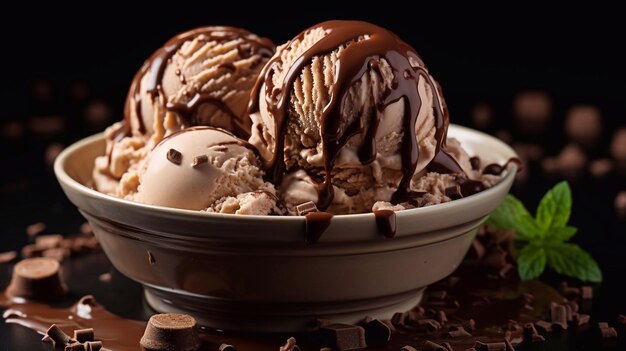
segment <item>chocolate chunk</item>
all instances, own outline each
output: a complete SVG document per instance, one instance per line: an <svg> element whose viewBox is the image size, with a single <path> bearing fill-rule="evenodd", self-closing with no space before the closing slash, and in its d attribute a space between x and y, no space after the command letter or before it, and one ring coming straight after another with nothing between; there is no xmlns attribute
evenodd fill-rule
<svg viewBox="0 0 626 351"><path fill-rule="evenodd" d="M235 347L233 345L222 343L219 347L219 351L237 351Z"/></svg>
<svg viewBox="0 0 626 351"><path fill-rule="evenodd" d="M198 155L200 156L195 156L191 165L194 168L198 167L203 164L208 162L208 156L206 155Z"/></svg>
<svg viewBox="0 0 626 351"><path fill-rule="evenodd" d="M548 322L543 320L540 320L534 323L536 328L545 332L550 332L552 329L552 324Z"/></svg>
<svg viewBox="0 0 626 351"><path fill-rule="evenodd" d="M472 169L476 171L480 169L481 161L479 157L475 156L470 158L470 162Z"/></svg>
<svg viewBox="0 0 626 351"><path fill-rule="evenodd" d="M461 190L460 184L456 184L456 185L449 187L445 189L445 196L449 197L452 201L453 200L459 199L463 197Z"/></svg>
<svg viewBox="0 0 626 351"><path fill-rule="evenodd" d="M53 347L57 348L60 347L64 346L70 342L71 338L64 332L55 324L53 324L47 329L46 334L50 339L53 343Z"/></svg>
<svg viewBox="0 0 626 351"><path fill-rule="evenodd" d="M0 264L7 263L9 263L14 260L17 256L17 252L15 251L6 251L8 252L4 252L0 253Z"/></svg>
<svg viewBox="0 0 626 351"><path fill-rule="evenodd" d="M351 325L338 323L320 327L320 335L323 345L331 347L337 350L352 350L366 347L365 335L365 331L362 327Z"/></svg>
<svg viewBox="0 0 626 351"><path fill-rule="evenodd" d="M93 234L93 230L91 226L88 222L84 222L79 228L80 233L83 234L87 235L88 234Z"/></svg>
<svg viewBox="0 0 626 351"><path fill-rule="evenodd" d="M407 345L403 346L400 350L401 351L417 351L417 349L409 345Z"/></svg>
<svg viewBox="0 0 626 351"><path fill-rule="evenodd" d="M84 329L74 330L73 339L79 342L83 343L89 341L94 341L94 332L93 328L88 328Z"/></svg>
<svg viewBox="0 0 626 351"><path fill-rule="evenodd" d="M583 286L581 289L581 295L582 299L587 300L591 300L593 297L593 288L590 286Z"/></svg>
<svg viewBox="0 0 626 351"><path fill-rule="evenodd" d="M177 165L180 165L182 162L182 154L178 151L174 149L169 149L167 153L167 159L171 162Z"/></svg>
<svg viewBox="0 0 626 351"><path fill-rule="evenodd" d="M600 329L604 329L609 328L609 324L606 322L598 322L598 328Z"/></svg>
<svg viewBox="0 0 626 351"><path fill-rule="evenodd" d="M447 348L442 345L435 343L431 341L427 340L424 345L422 350L427 351L449 351Z"/></svg>
<svg viewBox="0 0 626 351"><path fill-rule="evenodd" d="M319 351L334 351L329 347L323 347L319 349L321 350Z"/></svg>
<svg viewBox="0 0 626 351"><path fill-rule="evenodd" d="M373 319L363 325L365 333L365 339L368 346L376 345L384 343L389 341L391 336L391 330L386 324L381 321L377 319Z"/></svg>
<svg viewBox="0 0 626 351"><path fill-rule="evenodd" d="M575 325L581 326L589 323L590 319L590 316L586 314L573 313L573 318L572 320Z"/></svg>
<svg viewBox="0 0 626 351"><path fill-rule="evenodd" d="M508 263L506 263L498 272L498 276L503 279L506 279L513 271L514 273L514 267L512 264Z"/></svg>
<svg viewBox="0 0 626 351"><path fill-rule="evenodd" d="M436 319L439 323L443 325L443 324L447 323L448 319L447 318L447 314L446 316L445 312L440 310L441 311L437 311Z"/></svg>
<svg viewBox="0 0 626 351"><path fill-rule="evenodd" d="M616 338L618 335L616 330L612 327L607 327L609 328L601 328L600 331L601 337L605 339L608 338Z"/></svg>
<svg viewBox="0 0 626 351"><path fill-rule="evenodd" d="M296 206L296 210L298 215L302 216L305 215L310 212L317 212L318 210L316 205L313 201L310 201L303 203Z"/></svg>
<svg viewBox="0 0 626 351"><path fill-rule="evenodd" d="M51 258L61 262L63 261L70 256L70 252L68 249L64 248L54 248L50 249L47 249L42 252L41 255L43 257Z"/></svg>
<svg viewBox="0 0 626 351"><path fill-rule="evenodd" d="M478 351L505 351L507 350L507 346L505 342L484 343L480 341L476 341L474 345L474 348Z"/></svg>
<svg viewBox="0 0 626 351"><path fill-rule="evenodd" d="M35 245L40 248L44 249L57 248L59 247L63 239L63 236L59 234L55 234L51 235L46 235L38 236L35 240Z"/></svg>
<svg viewBox="0 0 626 351"><path fill-rule="evenodd" d="M46 224L42 222L38 222L30 225L26 227L26 232L28 236L32 237L38 235L43 232L46 228Z"/></svg>
<svg viewBox="0 0 626 351"><path fill-rule="evenodd" d="M513 320L509 320L503 327L504 330L511 331L518 331L522 329L522 328L517 321Z"/></svg>
<svg viewBox="0 0 626 351"><path fill-rule="evenodd" d="M391 333L395 333L397 331L395 327L391 321L392 320L386 319L382 319L381 322L382 322L390 329Z"/></svg>
<svg viewBox="0 0 626 351"><path fill-rule="evenodd" d="M100 274L98 278L99 280L100 281L106 283L110 282L112 278L112 274L110 273L102 273L104 274Z"/></svg>
<svg viewBox="0 0 626 351"><path fill-rule="evenodd" d="M49 258L31 258L20 261L14 266L12 279L6 291L7 296L49 301L56 299L65 294L67 288L61 278L59 261Z"/></svg>
<svg viewBox="0 0 626 351"><path fill-rule="evenodd" d="M506 351L515 351L515 349L512 344L510 340L506 339L505 339Z"/></svg>
<svg viewBox="0 0 626 351"><path fill-rule="evenodd" d="M404 326L405 324L406 319L408 315L408 313L397 312L392 316L391 320L392 324L399 326Z"/></svg>
<svg viewBox="0 0 626 351"><path fill-rule="evenodd" d="M617 321L621 324L625 324L626 326L626 315L620 314L619 313Z"/></svg>
<svg viewBox="0 0 626 351"><path fill-rule="evenodd" d="M472 337L470 336L473 336L462 327L458 326L456 327L455 327L448 332L448 335L453 338Z"/></svg>
<svg viewBox="0 0 626 351"><path fill-rule="evenodd" d="M196 322L194 318L188 315L167 313L153 315L149 320L146 328L140 342L142 348L149 351L164 351L169 350L192 351L198 350L200 346L200 341L196 329Z"/></svg>
<svg viewBox="0 0 626 351"><path fill-rule="evenodd" d="M391 210L377 210L373 212L378 230L387 238L391 238L395 237L397 224L396 223L396 213Z"/></svg>
<svg viewBox="0 0 626 351"><path fill-rule="evenodd" d="M84 344L84 350L87 351L100 351L102 348L102 342L100 341L89 341Z"/></svg>
<svg viewBox="0 0 626 351"><path fill-rule="evenodd" d="M65 346L64 351L85 351L86 349L84 344L82 343L76 342Z"/></svg>
<svg viewBox="0 0 626 351"><path fill-rule="evenodd" d="M28 258L41 257L44 250L34 244L28 244L30 245L25 245L21 250L21 254L22 258Z"/></svg>
<svg viewBox="0 0 626 351"><path fill-rule="evenodd" d="M299 347L298 347L296 339L293 337L289 337L285 344L279 348L279 351L299 351Z"/></svg>
<svg viewBox="0 0 626 351"><path fill-rule="evenodd" d="M567 312L565 306L563 305L553 303L551 306L551 317L553 328L564 330L568 329L567 328Z"/></svg>

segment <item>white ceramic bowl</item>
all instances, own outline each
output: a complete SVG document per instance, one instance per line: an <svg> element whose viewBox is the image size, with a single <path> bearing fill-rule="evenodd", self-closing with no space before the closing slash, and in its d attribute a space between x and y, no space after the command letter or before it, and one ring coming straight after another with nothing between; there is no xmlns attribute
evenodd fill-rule
<svg viewBox="0 0 626 351"><path fill-rule="evenodd" d="M90 223L106 254L119 271L144 285L147 302L156 310L192 314L201 324L220 329L259 332L289 332L307 330L316 317L351 323L357 322L367 315L388 319L394 312L407 310L418 303L426 286L452 273L465 255L479 226L506 196L514 180L516 165L512 164L499 184L480 193L444 204L397 212L397 235L389 240L378 232L373 214L338 215L333 218L329 227L318 243L311 245L305 242L305 225L303 217L242 216L207 213L140 204L99 193L89 187L94 158L104 153L104 135L98 134L79 141L63 151L55 161L55 172L64 191ZM515 155L512 149L498 139L467 128L450 125L449 136L459 139L470 155L480 155L483 164L494 162L503 163Z"/></svg>

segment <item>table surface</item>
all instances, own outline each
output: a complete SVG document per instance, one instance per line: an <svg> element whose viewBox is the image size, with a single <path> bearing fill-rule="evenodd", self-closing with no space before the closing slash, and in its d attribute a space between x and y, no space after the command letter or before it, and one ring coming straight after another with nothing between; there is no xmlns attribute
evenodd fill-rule
<svg viewBox="0 0 626 351"><path fill-rule="evenodd" d="M76 301L82 296L90 294L110 311L126 318L146 320L154 313L144 300L140 285L123 276L113 268L103 253L95 253L73 258L63 263L64 273L70 289L70 294L61 305L67 306ZM547 333L545 343L515 347L518 350L626 350L626 331L624 327L615 323L616 314L612 308L612 299L616 298L610 291L596 287L597 293L593 301L592 321L588 326L575 330L569 330L563 333ZM50 343L41 343L41 336L19 325L0 323L0 350L52 350ZM275 350L288 337L284 335L252 336L221 334L216 334L217 345L224 340L236 345L244 345L239 350ZM620 335L618 339L602 340L595 327L598 321L611 321ZM0 267L0 286L6 286L10 278L11 265L3 264ZM623 272L605 272L607 283L623 278ZM111 273L111 281L100 281L99 276L104 273ZM305 341L303 350L317 350ZM375 349L386 350L391 348L385 347Z"/></svg>

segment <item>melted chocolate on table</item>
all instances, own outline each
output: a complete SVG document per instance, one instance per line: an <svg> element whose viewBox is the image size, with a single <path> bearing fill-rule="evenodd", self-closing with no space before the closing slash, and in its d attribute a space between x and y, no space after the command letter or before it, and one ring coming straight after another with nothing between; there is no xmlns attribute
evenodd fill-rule
<svg viewBox="0 0 626 351"><path fill-rule="evenodd" d="M336 67L337 76L331 90L329 103L325 106L321 118L322 145L324 165L324 180L318 184L319 198L317 205L320 209L327 209L334 197L331 179L334 162L340 150L352 136L359 134L363 137L358 153L361 163L366 164L374 160L376 154L374 138L383 110L391 104L403 99L405 106L403 130L414 131L422 102L418 90L418 80L423 77L432 90L437 142L435 162L444 173L462 173L462 169L445 150L445 142L449 118L445 102L440 97L440 87L429 74L422 60L414 50L390 31L365 22L353 21L327 21L316 26L323 28L327 34L299 57L289 69L280 86L274 86L273 77L277 70L284 68L280 55L274 56L265 66L252 91L249 112L254 113L258 111L260 98L264 98L275 123L273 153L272 158L264 160L268 176L278 184L285 170L284 151L288 114L288 107L294 81L314 57L330 53L341 46L346 46L339 55ZM344 109L350 87L370 70L377 70L380 60L387 61L395 73L392 89L385 88L380 96L374 96L375 110L368 116L370 121L367 127L361 125L361 118L356 118L342 133L339 122L346 113ZM403 175L397 190L393 195L392 202L397 203L411 198L410 181L415 172L419 156L418 143L414 133L406 132L401 147ZM299 34L295 40L301 40L310 29ZM408 58L413 59L418 66L412 66ZM285 51L291 48L288 42Z"/></svg>
<svg viewBox="0 0 626 351"><path fill-rule="evenodd" d="M491 280L480 276L474 267L463 266L455 273L459 279L459 283L450 288L446 286L448 278L434 284L426 293L420 305L427 309L444 310L451 325L473 318L477 329L470 331L472 337L456 339L446 334L445 328L438 332L422 332L399 328L397 332L393 333L389 342L374 347L375 350L396 351L406 344L420 348L428 340L440 343L449 342L455 350L464 350L473 345L476 340L484 342L499 342L503 340L506 330L504 326L512 319L521 324L547 318L546 314L552 301L561 301L563 297L556 291L540 281L521 282L515 278L509 278L505 280ZM106 350L119 351L137 350L147 322L127 319L113 314L95 301L92 296L87 296L68 308L56 308L40 302L6 298L4 293L0 292L0 306L7 308L3 315L7 323L22 325L43 335L51 324L57 324L65 333L72 335L73 329L94 328L96 338L103 341L103 345ZM200 351L217 350L221 343L230 344L241 350L274 351L290 336L295 336L301 349L305 351L320 350L319 338L316 333L288 334L265 334L224 332L201 327L200 334L203 343ZM459 302L460 308L441 300L432 299L429 291L435 291L442 288L448 292L446 301L454 300ZM531 293L535 300L527 304L521 300L523 293ZM521 331L511 333L513 341L521 338Z"/></svg>
<svg viewBox="0 0 626 351"><path fill-rule="evenodd" d="M235 115L222 100L198 91L185 103L166 104L164 95L161 86L164 73L168 63L181 46L186 42L202 36L206 42L214 41L219 42L242 40L237 49L240 56L246 58L256 55L266 58L273 56L275 46L269 39L257 37L244 29L232 27L202 27L178 35L171 39L148 59L134 77L130 87L124 110L124 128L116 131L115 135L128 136L132 133L130 126L130 115L133 110L137 116L138 128L139 133L145 133L146 129L141 110L141 79L147 75L146 91L150 94L152 99L158 98L163 100L163 104L167 110L177 113L185 127L196 125L195 114L198 107L208 103L215 106L233 118L233 123L240 137L248 138L251 123L247 117ZM234 72L234 65L226 63L218 66ZM185 79L178 70L177 74L182 84L187 84Z"/></svg>
<svg viewBox="0 0 626 351"><path fill-rule="evenodd" d="M391 210L378 210L373 212L375 217L375 219L378 229L385 237L390 238L394 237L396 233L396 215L395 211Z"/></svg>

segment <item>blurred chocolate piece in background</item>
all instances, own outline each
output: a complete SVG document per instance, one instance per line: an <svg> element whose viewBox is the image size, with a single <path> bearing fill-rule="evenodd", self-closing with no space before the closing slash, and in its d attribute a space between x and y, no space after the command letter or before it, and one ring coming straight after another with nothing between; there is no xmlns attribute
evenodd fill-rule
<svg viewBox="0 0 626 351"><path fill-rule="evenodd" d="M566 116L564 128L566 136L569 140L577 143L587 149L591 149L596 147L603 131L603 124L601 112L597 107L589 105L577 105L570 108Z"/></svg>
<svg viewBox="0 0 626 351"><path fill-rule="evenodd" d="M551 120L552 106L552 100L547 92L539 90L527 90L519 92L515 97L513 104L513 112L517 131L529 135L540 135L548 129Z"/></svg>

